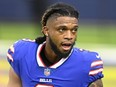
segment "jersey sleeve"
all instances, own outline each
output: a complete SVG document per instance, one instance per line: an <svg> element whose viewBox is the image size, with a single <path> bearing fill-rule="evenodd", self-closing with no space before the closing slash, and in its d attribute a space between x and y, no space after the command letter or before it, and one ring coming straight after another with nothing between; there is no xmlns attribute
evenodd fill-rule
<svg viewBox="0 0 116 87"><path fill-rule="evenodd" d="M103 70L103 60L102 62L101 58L98 53L94 53L91 64L89 74L89 82L91 83L97 80L98 79L100 79L104 77L103 72L102 74Z"/></svg>
<svg viewBox="0 0 116 87"><path fill-rule="evenodd" d="M20 41L15 42L11 47L10 45L10 48L8 50L7 55L7 59L11 66L13 68L17 75L20 75L20 66L19 62L21 58L20 54L21 56L20 52L20 48L22 44L22 42Z"/></svg>

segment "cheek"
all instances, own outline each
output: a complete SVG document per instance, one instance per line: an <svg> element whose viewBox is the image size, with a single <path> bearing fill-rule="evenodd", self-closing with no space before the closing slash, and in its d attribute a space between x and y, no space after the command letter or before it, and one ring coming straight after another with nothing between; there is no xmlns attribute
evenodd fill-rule
<svg viewBox="0 0 116 87"><path fill-rule="evenodd" d="M62 38L61 34L60 36L56 31L52 32L49 32L49 34L50 38L56 42L59 42Z"/></svg>
<svg viewBox="0 0 116 87"><path fill-rule="evenodd" d="M61 43L61 39L63 38L61 38L57 35L52 36L53 39L56 44L60 44Z"/></svg>
<svg viewBox="0 0 116 87"><path fill-rule="evenodd" d="M61 45L61 40L62 42L61 38L62 39L59 35L53 34L54 35L50 35L50 37L49 37L52 41L57 47L58 49Z"/></svg>

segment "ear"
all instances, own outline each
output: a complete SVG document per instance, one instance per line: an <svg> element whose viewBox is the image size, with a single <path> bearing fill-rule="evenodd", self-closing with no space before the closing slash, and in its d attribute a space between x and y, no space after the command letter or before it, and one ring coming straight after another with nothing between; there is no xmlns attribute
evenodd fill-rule
<svg viewBox="0 0 116 87"><path fill-rule="evenodd" d="M47 37L48 35L48 28L49 27L45 26L43 27L41 32Z"/></svg>

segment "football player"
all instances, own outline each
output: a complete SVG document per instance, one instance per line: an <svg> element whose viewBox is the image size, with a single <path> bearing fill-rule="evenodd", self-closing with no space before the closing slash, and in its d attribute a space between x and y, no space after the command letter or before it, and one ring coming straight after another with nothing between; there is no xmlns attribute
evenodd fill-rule
<svg viewBox="0 0 116 87"><path fill-rule="evenodd" d="M102 75L103 67L103 62L98 54L98 53L76 48L74 46L76 40L79 24L79 12L71 6L67 4L63 3L57 3L53 5L52 5L47 9L43 15L42 20L42 32L44 35L43 37L39 37L37 38L33 41L29 39L23 39L18 41L12 45L9 49L7 54L8 60L11 66L9 73L9 78L8 87L103 87L103 84L101 78L103 78L103 73Z"/></svg>

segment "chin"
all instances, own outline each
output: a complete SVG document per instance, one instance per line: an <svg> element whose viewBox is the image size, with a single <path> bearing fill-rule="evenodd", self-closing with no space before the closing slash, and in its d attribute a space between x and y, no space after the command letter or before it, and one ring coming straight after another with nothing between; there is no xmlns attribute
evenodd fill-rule
<svg viewBox="0 0 116 87"><path fill-rule="evenodd" d="M71 50L67 51L66 51L58 53L58 56L61 58L67 58L69 55L71 51Z"/></svg>

